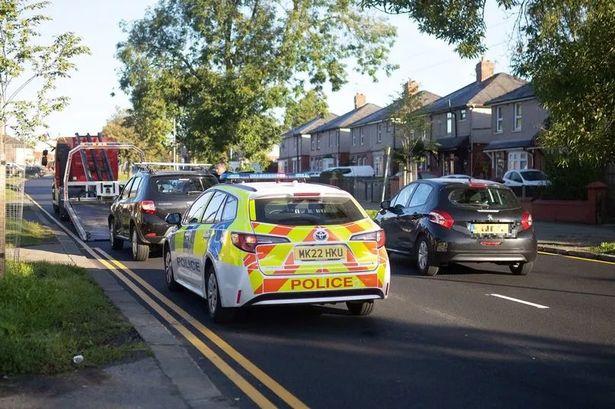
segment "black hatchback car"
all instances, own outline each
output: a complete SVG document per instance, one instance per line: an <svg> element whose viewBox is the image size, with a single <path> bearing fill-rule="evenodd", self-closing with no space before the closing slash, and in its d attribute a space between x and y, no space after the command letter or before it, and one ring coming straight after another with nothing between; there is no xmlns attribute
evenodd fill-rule
<svg viewBox="0 0 615 409"><path fill-rule="evenodd" d="M472 179L451 179L439 178L420 180L407 185L389 201L382 202L380 211L375 220L386 232L386 250L410 255L416 259L420 273L432 276L438 273L439 267L458 262L490 262L509 266L512 273L522 275L531 272L537 253L537 244L530 213L524 210L512 190L501 184L491 181Z"/></svg>
<svg viewBox="0 0 615 409"><path fill-rule="evenodd" d="M137 261L144 261L149 257L150 247L161 245L170 226L164 221L168 213L181 213L205 190L218 183L217 178L208 172L198 171L140 171L127 182L120 195L115 199L110 208L111 212L108 218L108 223L112 248L117 250L122 249L124 241L130 241L133 259Z"/></svg>

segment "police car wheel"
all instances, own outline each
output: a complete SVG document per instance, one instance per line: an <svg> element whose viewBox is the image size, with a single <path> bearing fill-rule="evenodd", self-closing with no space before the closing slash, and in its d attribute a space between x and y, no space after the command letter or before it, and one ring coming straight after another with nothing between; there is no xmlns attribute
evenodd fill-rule
<svg viewBox="0 0 615 409"><path fill-rule="evenodd" d="M133 260L138 261L146 261L149 256L149 246L145 244L142 244L139 242L138 235L135 229L133 229L131 237L132 237L131 247Z"/></svg>
<svg viewBox="0 0 615 409"><path fill-rule="evenodd" d="M373 301L369 301L357 302L347 302L346 304L349 311L352 315L360 316L364 316L368 315L373 311L374 305Z"/></svg>
<svg viewBox="0 0 615 409"><path fill-rule="evenodd" d="M207 304L210 317L217 323L223 323L231 321L234 317L235 310L231 308L222 307L221 303L219 287L216 275L213 267L209 266L206 272L206 286Z"/></svg>
<svg viewBox="0 0 615 409"><path fill-rule="evenodd" d="M179 284L175 281L174 277L174 273L172 265L172 261L171 254L170 250L165 250L164 259L165 278L165 282L167 287L170 291L176 291L180 289Z"/></svg>

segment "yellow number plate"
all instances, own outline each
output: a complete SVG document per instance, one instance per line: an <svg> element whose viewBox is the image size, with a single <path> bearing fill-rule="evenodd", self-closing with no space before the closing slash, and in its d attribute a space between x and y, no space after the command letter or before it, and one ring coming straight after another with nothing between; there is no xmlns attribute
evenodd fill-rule
<svg viewBox="0 0 615 409"><path fill-rule="evenodd" d="M474 224L472 230L473 234L509 234L509 224L497 224L491 223L493 224Z"/></svg>
<svg viewBox="0 0 615 409"><path fill-rule="evenodd" d="M294 249L294 256L295 260L306 261L315 261L334 260L345 259L347 250L345 246L341 246L308 246L298 247Z"/></svg>

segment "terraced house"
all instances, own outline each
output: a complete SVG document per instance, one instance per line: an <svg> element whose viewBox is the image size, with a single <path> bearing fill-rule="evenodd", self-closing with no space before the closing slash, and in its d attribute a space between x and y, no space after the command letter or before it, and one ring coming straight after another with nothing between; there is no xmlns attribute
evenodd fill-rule
<svg viewBox="0 0 615 409"><path fill-rule="evenodd" d="M350 164L357 165L370 165L374 168L376 176L383 176L386 163L386 146L395 149L401 149L404 136L401 127L395 124L394 117L399 108L400 101L396 101L388 106L377 111L349 125L351 135L350 158ZM417 95L423 105L428 105L440 97L428 91L419 91L417 82L411 81L405 85L404 92ZM392 162L388 174L394 174L398 169ZM424 136L428 138L429 134Z"/></svg>
<svg viewBox="0 0 615 409"><path fill-rule="evenodd" d="M541 105L537 99L531 84L526 84L515 90L487 102L486 105L491 106L491 130L492 136L491 141L482 150L490 158L491 178L501 178L506 171L516 169L526 169L531 168L544 169L544 156L541 150L537 145L536 139L544 127L549 114Z"/></svg>
<svg viewBox="0 0 615 409"><path fill-rule="evenodd" d="M279 149L278 172L302 172L310 169L310 132L325 123L337 117L335 114L329 114L324 117L316 117L305 123L295 127L283 134Z"/></svg>
<svg viewBox="0 0 615 409"><path fill-rule="evenodd" d="M350 165L350 156L351 138L349 126L354 123L380 109L381 107L371 103L367 103L365 95L359 93L354 96L354 109L321 125L311 131L310 146L310 169L314 171L321 171L333 166L345 166Z"/></svg>
<svg viewBox="0 0 615 409"><path fill-rule="evenodd" d="M432 172L446 174L463 173L478 177L489 177L491 170L491 164L489 158L483 152L484 147L494 140L494 135L492 131L492 106L487 106L487 102L504 95L523 86L526 82L505 73L494 74L494 64L488 60L481 60L476 66L476 80L469 84L437 100L426 108L431 120L431 139L438 144L438 159L429 163Z"/></svg>

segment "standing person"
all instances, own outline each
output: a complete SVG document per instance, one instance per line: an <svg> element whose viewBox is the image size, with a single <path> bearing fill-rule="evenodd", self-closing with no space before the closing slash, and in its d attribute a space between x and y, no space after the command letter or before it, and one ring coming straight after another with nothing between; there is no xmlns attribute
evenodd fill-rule
<svg viewBox="0 0 615 409"><path fill-rule="evenodd" d="M221 176L225 173L227 172L227 167L225 162L223 161L219 161L219 162L215 164L213 168L213 172L214 176L219 180L217 181L221 181Z"/></svg>

